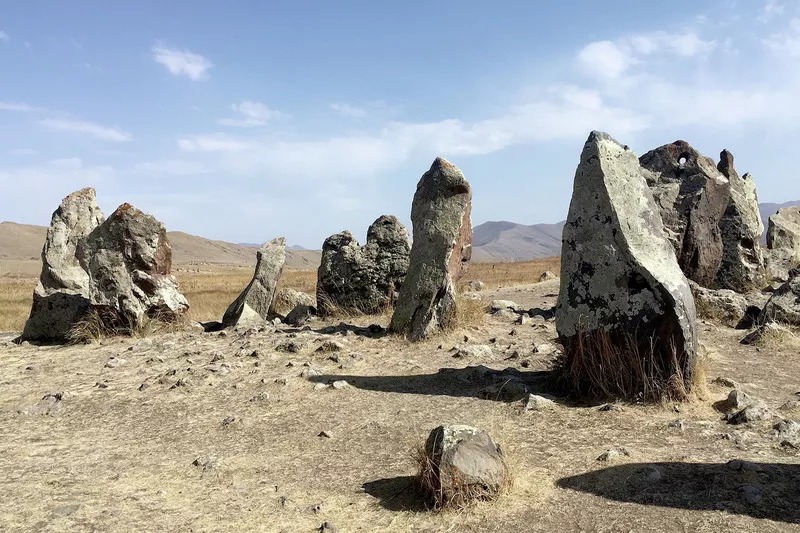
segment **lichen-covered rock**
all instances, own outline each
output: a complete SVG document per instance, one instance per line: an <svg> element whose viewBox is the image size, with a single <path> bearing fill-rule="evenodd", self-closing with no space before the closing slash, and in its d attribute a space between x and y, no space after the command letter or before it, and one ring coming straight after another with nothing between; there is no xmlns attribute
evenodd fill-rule
<svg viewBox="0 0 800 533"><path fill-rule="evenodd" d="M774 292L763 308L759 318L760 323L776 322L780 324L800 326L800 274L793 277Z"/></svg>
<svg viewBox="0 0 800 533"><path fill-rule="evenodd" d="M662 146L641 156L639 161L661 215L667 236L672 244L681 269L688 278L705 287L712 285L721 266L723 257L723 241L719 223L729 205L730 187L728 180L721 174L713 160L704 156L684 141L679 141Z"/></svg>
<svg viewBox="0 0 800 533"><path fill-rule="evenodd" d="M381 312L392 304L405 277L408 266L410 248L408 232L395 216L382 215L368 229L366 244L362 248L348 230L331 236L323 244L321 264L318 270L317 292L316 297L320 314L325 315L338 311L372 314Z"/></svg>
<svg viewBox="0 0 800 533"><path fill-rule="evenodd" d="M289 288L282 288L277 291L271 307L269 311L269 316L285 316L299 305L303 305L311 307L316 307L316 301L314 297L306 293Z"/></svg>
<svg viewBox="0 0 800 533"><path fill-rule="evenodd" d="M731 327L736 327L746 315L749 305L746 297L732 290L726 289L710 289L702 287L695 283L690 281L690 287L694 297L698 317L717 320Z"/></svg>
<svg viewBox="0 0 800 533"><path fill-rule="evenodd" d="M788 279L788 272L800 264L800 207L794 206L780 209L768 219L767 239L768 257L768 272L771 278L782 280Z"/></svg>
<svg viewBox="0 0 800 533"><path fill-rule="evenodd" d="M716 275L716 283L717 287L743 292L763 286L765 274L765 259L760 244L760 240L763 233L763 223L760 215L755 182L750 174L739 175L734 166L733 155L727 150L722 150L717 168L729 180L730 194L727 207L719 223L723 244L723 255L720 267Z"/></svg>
<svg viewBox="0 0 800 533"><path fill-rule="evenodd" d="M389 329L395 332L405 334L410 340L420 340L428 337L436 330L448 327L454 323L456 315L456 283L467 270L472 253L471 186L458 168L442 158L437 158L418 183L412 206L413 240L407 276L402 286Z"/></svg>
<svg viewBox="0 0 800 533"><path fill-rule="evenodd" d="M633 152L604 133L592 132L585 144L575 176L573 194L563 235L560 295L556 311L556 327L564 347L563 374L566 384L583 395L654 399L666 396L681 397L690 389L696 354L695 306L686 278L677 264L672 246L665 236L661 217ZM649 363L642 368L641 360Z"/></svg>
<svg viewBox="0 0 800 533"><path fill-rule="evenodd" d="M277 285L283 270L286 258L285 245L285 238L279 237L263 245L257 252L257 260L254 275L251 281L238 297L230 305L225 312L222 321L223 327L246 326L256 325L268 319L270 310L276 295Z"/></svg>
<svg viewBox="0 0 800 533"><path fill-rule="evenodd" d="M426 442L420 481L424 490L436 507L457 507L468 504L474 501L491 499L497 496L501 489L507 482L509 474L502 450L488 433L469 426L461 425L444 425L436 428L431 432Z"/></svg>
<svg viewBox="0 0 800 533"><path fill-rule="evenodd" d="M69 340L70 330L92 310L97 311L107 328L129 330L139 325L145 317L173 320L188 309L188 304L171 275L172 250L163 225L154 218L124 203L106 221L97 205L94 189L84 189L66 197L54 213L42 253L43 265L40 281L36 288L30 317L20 339L44 342L61 342Z"/></svg>

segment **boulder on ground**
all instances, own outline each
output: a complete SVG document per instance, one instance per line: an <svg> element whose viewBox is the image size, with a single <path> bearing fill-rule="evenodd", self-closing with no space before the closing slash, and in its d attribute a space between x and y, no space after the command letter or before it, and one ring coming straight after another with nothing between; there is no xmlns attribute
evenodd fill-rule
<svg viewBox="0 0 800 533"><path fill-rule="evenodd" d="M550 271L544 271L539 277L539 282L543 282L556 279L559 276L557 276L553 273Z"/></svg>
<svg viewBox="0 0 800 533"><path fill-rule="evenodd" d="M163 225L154 218L127 204L123 204L106 221L97 205L94 189L87 188L68 195L53 215L42 254L43 265L40 280L34 292L32 309L20 340L47 342L63 342L69 340L71 330L94 310L107 330L130 331L139 326L146 317L170 321L188 310L188 304L171 274L172 250Z"/></svg>
<svg viewBox="0 0 800 533"><path fill-rule="evenodd" d="M488 433L469 426L461 425L444 425L438 427L431 432L426 442L420 465L420 481L423 489L436 508L463 506L475 501L494 499L509 482L509 474L503 452Z"/></svg>
<svg viewBox="0 0 800 533"><path fill-rule="evenodd" d="M284 267L286 255L285 250L285 238L279 237L263 245L256 253L257 260L253 278L238 297L232 302L225 312L222 321L223 327L252 326L260 324L269 318L269 312L275 298L278 283Z"/></svg>
<svg viewBox="0 0 800 533"><path fill-rule="evenodd" d="M568 218L563 232L561 283L556 315L556 326L564 351L562 374L565 384L578 394L587 396L655 400L663 398L684 398L691 388L696 356L695 308L688 282L678 265L672 246L664 233L664 225L634 153L604 133L592 132L585 144L576 173Z"/></svg>
<svg viewBox="0 0 800 533"><path fill-rule="evenodd" d="M435 331L449 327L455 323L456 313L456 283L467 270L472 253L471 186L458 168L442 158L437 158L419 181L412 206L413 240L408 271L391 321L390 330L404 334L411 340L420 340L428 337Z"/></svg>
<svg viewBox="0 0 800 533"><path fill-rule="evenodd" d="M289 288L282 288L277 291L271 307L269 311L269 317L277 316L284 317L299 305L305 305L311 307L316 307L316 301L314 297L306 293Z"/></svg>
<svg viewBox="0 0 800 533"><path fill-rule="evenodd" d="M794 276L774 292L765 305L758 320L762 323L775 322L781 324L796 326L800 326L800 276Z"/></svg>
<svg viewBox="0 0 800 533"><path fill-rule="evenodd" d="M317 310L312 306L302 304L298 304L284 319L285 323L292 326L300 326L305 324L317 315Z"/></svg>
<svg viewBox="0 0 800 533"><path fill-rule="evenodd" d="M645 177L660 212L667 236L672 244L681 269L688 278L705 287L711 286L721 266L723 257L723 240L719 224L729 204L730 188L728 180L721 174L713 160L704 156L684 141L678 141L662 146L643 155L639 159Z"/></svg>
<svg viewBox="0 0 800 533"><path fill-rule="evenodd" d="M690 280L689 284L695 300L695 304L698 317L708 319L717 320L730 327L737 327L745 316L749 307L748 300L742 295L728 289L721 289L715 290L702 287Z"/></svg>
<svg viewBox="0 0 800 533"><path fill-rule="evenodd" d="M788 280L788 271L800 264L800 207L794 206L780 209L768 218L767 241L768 254L767 259L769 276L773 279Z"/></svg>
<svg viewBox="0 0 800 533"><path fill-rule="evenodd" d="M366 244L362 248L348 230L331 236L323 243L321 263L318 272L316 299L321 316L339 311L370 314L379 313L391 306L405 277L409 259L410 248L408 232L395 216L382 215L368 229Z"/></svg>
<svg viewBox="0 0 800 533"><path fill-rule="evenodd" d="M720 161L717 166L718 170L729 180L730 194L727 207L719 223L723 244L723 255L721 264L716 276L716 286L741 292L763 287L765 275L765 259L760 244L760 240L763 233L763 223L760 215L755 182L750 174L739 175L735 168L733 155L727 149L720 152Z"/></svg>

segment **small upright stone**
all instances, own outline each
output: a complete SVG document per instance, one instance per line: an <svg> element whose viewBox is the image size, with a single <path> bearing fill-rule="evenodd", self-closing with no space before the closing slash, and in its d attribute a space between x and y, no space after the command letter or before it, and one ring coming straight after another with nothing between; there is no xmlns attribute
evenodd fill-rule
<svg viewBox="0 0 800 533"><path fill-rule="evenodd" d="M660 215L634 154L605 133L592 132L585 144L576 173L568 218L563 233L561 284L556 314L556 326L564 351L562 371L565 383L579 394L587 396L653 400L685 397L691 386L696 353L695 306L687 280L677 264L672 246L665 236ZM641 367L643 358L649 365Z"/></svg>
<svg viewBox="0 0 800 533"><path fill-rule="evenodd" d="M390 330L404 334L411 340L420 340L428 337L436 331L453 325L456 317L456 283L467 270L472 253L471 186L458 168L442 158L437 158L418 183L412 207L413 240L408 271L391 321Z"/></svg>
<svg viewBox="0 0 800 533"><path fill-rule="evenodd" d="M643 155L638 159L661 216L667 236L672 244L681 269L688 278L705 287L711 287L723 261L723 240L719 224L729 204L731 185L717 168L713 160L701 154L686 142L681 140L662 146Z"/></svg>
<svg viewBox="0 0 800 533"><path fill-rule="evenodd" d="M257 261L253 278L247 286L225 312L222 321L223 327L245 326L256 325L267 320L276 295L277 285L283 270L285 262L285 240L282 236L265 244L257 253Z"/></svg>

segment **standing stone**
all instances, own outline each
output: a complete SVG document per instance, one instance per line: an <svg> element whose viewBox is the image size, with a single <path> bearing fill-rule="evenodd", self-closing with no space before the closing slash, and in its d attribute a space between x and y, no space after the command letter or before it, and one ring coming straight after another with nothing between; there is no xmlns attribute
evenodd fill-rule
<svg viewBox="0 0 800 533"><path fill-rule="evenodd" d="M112 320L118 320L122 328L138 326L145 317L158 318L171 321L188 309L188 303L180 292L175 278L171 276L172 250L164 225L151 215L144 213L127 203L122 205L104 222L79 243L76 253L82 267L90 276L89 293L93 308L103 311L111 311Z"/></svg>
<svg viewBox="0 0 800 533"><path fill-rule="evenodd" d="M225 312L222 321L223 327L246 326L257 325L267 319L276 295L277 285L283 270L286 256L285 247L285 238L279 237L263 245L256 254L257 261L253 278L247 286Z"/></svg>
<svg viewBox="0 0 800 533"><path fill-rule="evenodd" d="M768 265L769 273L772 278L784 280L788 279L788 271L800 264L800 207L795 206L780 209L768 219L767 241L768 255Z"/></svg>
<svg viewBox="0 0 800 533"><path fill-rule="evenodd" d="M171 275L172 251L164 226L154 218L127 204L123 204L105 221L97 204L94 189L84 189L66 197L53 216L42 255L43 267L39 283L35 291L31 314L20 340L59 342L69 340L70 330L91 311L96 311L108 330L129 331L141 324L146 317L172 321L188 309L188 304Z"/></svg>
<svg viewBox="0 0 800 533"><path fill-rule="evenodd" d="M391 305L405 277L408 266L410 247L407 229L394 216L382 215L368 228L366 244L362 247L348 230L331 236L323 243L321 263L318 270L317 295L318 312L323 316L339 311L370 314L380 313Z"/></svg>
<svg viewBox="0 0 800 533"><path fill-rule="evenodd" d="M716 286L741 292L761 287L764 281L765 265L764 255L761 249L760 240L764 229L759 210L755 181L750 174L739 175L735 168L733 155L727 150L723 150L720 155L720 161L716 168L729 180L730 190L728 205L719 224L723 242L723 255L721 265L716 276Z"/></svg>
<svg viewBox="0 0 800 533"><path fill-rule="evenodd" d="M442 158L437 158L418 183L412 206L413 241L408 271L390 325L392 331L405 334L410 340L419 340L429 337L435 330L446 328L454 324L456 316L455 284L467 270L472 251L471 196L471 186L458 168Z"/></svg>
<svg viewBox="0 0 800 533"><path fill-rule="evenodd" d="M664 233L664 225L634 153L604 133L592 132L585 144L576 173L568 218L563 233L560 293L556 311L556 327L564 348L563 379L578 394L590 396L654 399L666 397L683 398L691 387L696 352L695 307L687 280L678 266L672 246Z"/></svg>
<svg viewBox="0 0 800 533"><path fill-rule="evenodd" d="M97 203L95 189L85 188L67 196L53 214L42 253L42 269L39 282L34 292L32 309L22 335L23 340L50 341L65 341L72 326L90 310L90 301L88 297L90 279L88 273L82 268L76 254L78 244L105 220Z"/></svg>
<svg viewBox="0 0 800 533"><path fill-rule="evenodd" d="M717 168L713 160L701 154L684 141L679 141L662 146L645 154L639 159L643 172L659 210L669 239L673 245L679 266L688 278L705 287L712 285L721 266L723 257L723 241L719 223L729 204L730 188L728 181Z"/></svg>
<svg viewBox="0 0 800 533"><path fill-rule="evenodd" d="M775 291L765 305L759 317L759 323L763 324L774 322L781 324L796 326L800 326L800 275L796 272L792 272L793 276Z"/></svg>

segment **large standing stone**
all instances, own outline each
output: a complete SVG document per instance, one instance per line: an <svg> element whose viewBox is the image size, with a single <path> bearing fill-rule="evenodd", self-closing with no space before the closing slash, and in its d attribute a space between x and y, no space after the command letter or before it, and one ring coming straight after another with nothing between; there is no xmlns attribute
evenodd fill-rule
<svg viewBox="0 0 800 533"><path fill-rule="evenodd" d="M788 271L800 264L800 207L795 206L780 209L768 218L767 240L769 273L771 277L784 280L788 278Z"/></svg>
<svg viewBox="0 0 800 533"><path fill-rule="evenodd" d="M723 242L723 258L716 276L716 286L742 292L763 286L765 267L764 256L760 246L760 241L763 230L763 223L760 216L755 182L750 174L739 175L735 168L733 155L727 150L722 150L717 168L729 181L730 193L728 204L724 214L719 224Z"/></svg>
<svg viewBox="0 0 800 533"><path fill-rule="evenodd" d="M713 160L701 154L684 141L677 141L646 153L639 160L649 187L661 214L668 238L672 242L679 265L687 277L705 287L712 285L721 266L723 257L723 241L719 224L729 204L730 188L728 181L717 168Z"/></svg>
<svg viewBox="0 0 800 533"><path fill-rule="evenodd" d="M283 270L286 256L285 249L285 238L279 237L265 244L256 252L257 261L253 278L247 286L225 312L222 321L223 327L246 326L255 325L267 320L271 308L275 299L278 282Z"/></svg>
<svg viewBox="0 0 800 533"><path fill-rule="evenodd" d="M35 292L31 314L20 339L39 341L66 341L73 326L91 311L96 310L108 329L129 330L140 325L145 317L173 320L188 309L188 305L171 274L172 251L163 225L154 218L127 204L123 204L105 222L96 203L94 189L84 189L68 196L54 214L43 251L43 270Z"/></svg>
<svg viewBox="0 0 800 533"><path fill-rule="evenodd" d="M391 305L405 277L408 266L410 246L407 229L394 216L382 215L368 228L366 244L362 247L348 230L331 236L323 243L321 264L318 270L317 295L318 313L325 315L338 311L372 314L381 312Z"/></svg>
<svg viewBox="0 0 800 533"><path fill-rule="evenodd" d="M455 284L467 270L472 251L471 198L471 187L459 169L442 158L437 158L418 183L412 206L413 240L408 271L390 325L392 331L405 334L410 340L422 340L437 330L454 325L456 315Z"/></svg>
<svg viewBox="0 0 800 533"><path fill-rule="evenodd" d="M575 177L573 194L563 236L560 292L556 313L556 325L564 350L563 376L567 385L583 395L654 399L662 397L683 397L691 386L696 351L695 306L687 280L678 266L672 246L666 237L661 217L633 152L604 133L592 132L583 149Z"/></svg>

